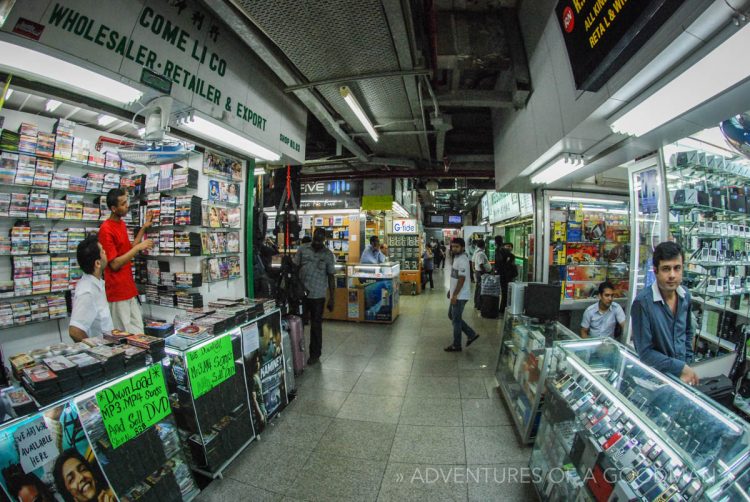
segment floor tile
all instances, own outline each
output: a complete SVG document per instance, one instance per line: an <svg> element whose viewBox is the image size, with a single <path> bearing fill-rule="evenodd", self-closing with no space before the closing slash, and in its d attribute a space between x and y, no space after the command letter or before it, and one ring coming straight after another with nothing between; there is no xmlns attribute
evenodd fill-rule
<svg viewBox="0 0 750 502"><path fill-rule="evenodd" d="M299 394L303 394L307 388L319 389L346 392L350 392L359 378L359 372L345 371L330 368L327 366L307 370L302 376L298 385L302 389ZM321 365L326 363L320 363Z"/></svg>
<svg viewBox="0 0 750 502"><path fill-rule="evenodd" d="M492 427L465 427L465 432L467 463L474 464L520 463L528 461L532 448L520 446L514 428L510 426L494 426Z"/></svg>
<svg viewBox="0 0 750 502"><path fill-rule="evenodd" d="M376 395L404 397L405 395L409 380L409 376L405 375L398 375L390 373L381 373L369 372L365 371L360 377L352 391L353 393Z"/></svg>
<svg viewBox="0 0 750 502"><path fill-rule="evenodd" d="M412 375L435 376L458 376L458 363L455 358L441 359L420 359L415 356L414 363L412 367ZM447 354L451 356L455 356L455 354Z"/></svg>
<svg viewBox="0 0 750 502"><path fill-rule="evenodd" d="M407 397L429 397L460 398L459 381L458 377L430 376L418 376L412 375L407 388Z"/></svg>
<svg viewBox="0 0 750 502"><path fill-rule="evenodd" d="M312 452L296 447L290 447L260 440L251 444L246 451L235 460L224 473L225 477L261 488L265 490L280 493L284 493L290 488L310 456Z"/></svg>
<svg viewBox="0 0 750 502"><path fill-rule="evenodd" d="M353 461L348 458L320 453L313 453L286 495L300 500L319 501L376 501L386 466L386 461L361 460Z"/></svg>
<svg viewBox="0 0 750 502"><path fill-rule="evenodd" d="M316 448L316 452L345 457L370 460L387 460L390 454L390 450L397 426L388 424L341 419L335 419L324 435Z"/></svg>
<svg viewBox="0 0 750 502"><path fill-rule="evenodd" d="M368 363L364 370L364 373L373 373L410 376L413 362L413 354L405 354L405 352L398 350L393 357L380 356L376 354ZM400 357L407 355L411 357Z"/></svg>
<svg viewBox="0 0 750 502"><path fill-rule="evenodd" d="M430 502L450 502L467 500L467 487L461 477L461 472L465 470L466 466L454 465L400 463L390 462L387 467L378 498L378 502L399 502L403 501Z"/></svg>
<svg viewBox="0 0 750 502"><path fill-rule="evenodd" d="M229 500L251 500L261 502L277 502L283 499L283 495L265 490L228 478L214 480L195 498L196 502L223 502Z"/></svg>
<svg viewBox="0 0 750 502"><path fill-rule="evenodd" d="M399 417L403 400L403 397L385 396L379 396L363 394L351 393L340 410L337 418L356 420L397 424Z"/></svg>
<svg viewBox="0 0 750 502"><path fill-rule="evenodd" d="M262 441L292 447L296 447L305 450L313 450L332 422L332 418L328 417L308 415L301 415L292 413L286 414L286 413L276 421L272 421L261 434Z"/></svg>
<svg viewBox="0 0 750 502"><path fill-rule="evenodd" d="M462 399L463 423L465 427L488 426L513 425L512 418L508 413L504 404L498 399Z"/></svg>
<svg viewBox="0 0 750 502"><path fill-rule="evenodd" d="M463 426L462 413L460 400L456 399L441 398L407 397L404 401L399 422L399 424L413 425L454 426Z"/></svg>
<svg viewBox="0 0 750 502"><path fill-rule="evenodd" d="M330 369L348 372L353 372L358 374L362 372L369 362L371 356L354 356L346 354L341 354L335 353L320 364L326 370Z"/></svg>
<svg viewBox="0 0 750 502"><path fill-rule="evenodd" d="M472 465L467 466L468 482L467 481L469 502L524 502L537 500L536 492L532 482L533 474L526 463L516 464Z"/></svg>
<svg viewBox="0 0 750 502"><path fill-rule="evenodd" d="M318 415L332 417L337 415L349 394L348 392L341 392L315 388L308 386L299 392L295 399L285 411L288 413L297 413L309 415Z"/></svg>
<svg viewBox="0 0 750 502"><path fill-rule="evenodd" d="M489 397L487 391L484 380L483 378L469 378L459 377L459 381L460 393L462 398L468 398L485 399Z"/></svg>
<svg viewBox="0 0 750 502"><path fill-rule="evenodd" d="M399 424L391 453L390 461L394 462L440 464L461 464L466 462L463 428L459 427L418 426Z"/></svg>

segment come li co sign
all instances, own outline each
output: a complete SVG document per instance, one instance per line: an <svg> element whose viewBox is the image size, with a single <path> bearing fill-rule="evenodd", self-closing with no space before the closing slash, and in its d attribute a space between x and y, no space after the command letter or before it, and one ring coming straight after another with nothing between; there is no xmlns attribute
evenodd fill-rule
<svg viewBox="0 0 750 502"><path fill-rule="evenodd" d="M392 225L392 234L417 234L417 219L394 219Z"/></svg>

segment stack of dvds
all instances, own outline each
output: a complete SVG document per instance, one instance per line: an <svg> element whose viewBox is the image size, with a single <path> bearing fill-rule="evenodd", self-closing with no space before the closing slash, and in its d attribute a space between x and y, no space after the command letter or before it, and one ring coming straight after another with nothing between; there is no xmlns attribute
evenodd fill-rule
<svg viewBox="0 0 750 502"><path fill-rule="evenodd" d="M50 292L50 256L48 255L32 256L33 275L32 278L33 294L41 294Z"/></svg>
<svg viewBox="0 0 750 502"><path fill-rule="evenodd" d="M76 192L84 193L86 191L87 181L86 177L70 175L69 180L69 186L68 190Z"/></svg>
<svg viewBox="0 0 750 502"><path fill-rule="evenodd" d="M155 225L160 221L161 203L161 196L157 193L152 193L147 196L146 214L143 214L144 219L146 215L149 212Z"/></svg>
<svg viewBox="0 0 750 502"><path fill-rule="evenodd" d="M121 182L125 180L118 174L112 173L105 174L101 192L106 193L112 189L121 188ZM127 182L122 188L127 189Z"/></svg>
<svg viewBox="0 0 750 502"><path fill-rule="evenodd" d="M19 150L20 135L18 133L5 129L4 128L0 134L0 150L7 152L18 152Z"/></svg>
<svg viewBox="0 0 750 502"><path fill-rule="evenodd" d="M62 397L60 389L58 385L58 378L56 374L44 364L36 364L36 365L23 369L21 382L33 397L43 406L49 404Z"/></svg>
<svg viewBox="0 0 750 502"><path fill-rule="evenodd" d="M19 131L18 151L34 155L36 154L37 144L38 129L36 125L27 123L21 123Z"/></svg>
<svg viewBox="0 0 750 502"><path fill-rule="evenodd" d="M160 230L158 239L159 243L159 255L173 256L175 253L175 231L170 229Z"/></svg>
<svg viewBox="0 0 750 502"><path fill-rule="evenodd" d="M113 347L105 345L98 346L92 347L87 351L101 362L104 370L104 374L107 379L121 375L125 370L125 349L119 346Z"/></svg>
<svg viewBox="0 0 750 502"><path fill-rule="evenodd" d="M14 324L13 315L13 311L10 303L0 303L0 327L5 328L12 327Z"/></svg>
<svg viewBox="0 0 750 502"><path fill-rule="evenodd" d="M89 153L87 163L92 166L103 167L105 166L105 157L101 154L94 150L89 150Z"/></svg>
<svg viewBox="0 0 750 502"><path fill-rule="evenodd" d="M49 199L47 209L47 219L65 219L66 201L62 199Z"/></svg>
<svg viewBox="0 0 750 502"><path fill-rule="evenodd" d="M127 344L136 347L143 349L148 352L153 361L159 361L165 357L165 341L163 338L155 337L144 334L136 334L127 338Z"/></svg>
<svg viewBox="0 0 750 502"><path fill-rule="evenodd" d="M175 296L176 304L177 307L186 310L193 310L198 309L203 307L203 297L201 293L197 292L177 291L174 296Z"/></svg>
<svg viewBox="0 0 750 502"><path fill-rule="evenodd" d="M33 182L34 186L45 188L50 188L54 177L55 170L55 166L52 161L45 159L37 159L34 180Z"/></svg>
<svg viewBox="0 0 750 502"><path fill-rule="evenodd" d="M199 172L195 169L179 166L175 166L172 175L173 175L172 186L173 189L183 188L190 189L198 189Z"/></svg>
<svg viewBox="0 0 750 502"><path fill-rule="evenodd" d="M65 196L66 205L65 214L65 219L76 220L81 220L83 216L83 202L84 198L83 195L69 194Z"/></svg>
<svg viewBox="0 0 750 502"><path fill-rule="evenodd" d="M163 286L156 286L157 297L155 303L161 306L168 307L172 307L176 306L174 292L167 287Z"/></svg>
<svg viewBox="0 0 750 502"><path fill-rule="evenodd" d="M73 136L75 125L73 122L63 119L58 119L55 126L55 135L54 158L61 160L71 160L73 156L74 136Z"/></svg>
<svg viewBox="0 0 750 502"><path fill-rule="evenodd" d="M10 217L20 217L24 218L27 217L29 198L29 194L22 194L12 193L9 208L9 213L8 213Z"/></svg>
<svg viewBox="0 0 750 502"><path fill-rule="evenodd" d="M31 316L31 321L36 322L43 321L49 319L49 306L48 302L46 298L34 298L30 300Z"/></svg>
<svg viewBox="0 0 750 502"><path fill-rule="evenodd" d="M110 343L115 345L119 345L125 343L127 339L131 334L125 331L117 329L114 329L110 331L103 334L104 340Z"/></svg>
<svg viewBox="0 0 750 502"><path fill-rule="evenodd" d="M179 231L174 232L175 256L201 256L202 252L202 246L200 234L196 232Z"/></svg>
<svg viewBox="0 0 750 502"><path fill-rule="evenodd" d="M175 217L174 221L176 225L201 225L202 217L202 199L197 196L177 196L175 203Z"/></svg>
<svg viewBox="0 0 750 502"><path fill-rule="evenodd" d="M48 236L49 246L48 248L50 253L63 253L67 252L67 231L63 230L51 230Z"/></svg>
<svg viewBox="0 0 750 502"><path fill-rule="evenodd" d="M54 154L55 142L55 135L51 133L45 132L38 132L37 139L37 144L36 153L37 157L46 158L52 158Z"/></svg>
<svg viewBox="0 0 750 502"><path fill-rule="evenodd" d="M51 273L51 280L50 291L52 292L67 291L69 284L69 261L67 256L53 256L50 263Z"/></svg>
<svg viewBox="0 0 750 502"><path fill-rule="evenodd" d="M11 255L11 240L10 236L0 235L0 255Z"/></svg>
<svg viewBox="0 0 750 502"><path fill-rule="evenodd" d="M174 333L174 324L162 321L150 321L146 323L144 330L146 335L153 336L151 337L166 338Z"/></svg>
<svg viewBox="0 0 750 502"><path fill-rule="evenodd" d="M84 201L83 206L83 220L90 221L98 221L100 218L100 209L98 204L96 204L92 201Z"/></svg>
<svg viewBox="0 0 750 502"><path fill-rule="evenodd" d="M11 200L11 194L7 193L0 193L0 216L7 217L9 216L9 208Z"/></svg>
<svg viewBox="0 0 750 502"><path fill-rule="evenodd" d="M30 193L29 198L28 217L40 219L46 218L47 214L49 195L48 193Z"/></svg>
<svg viewBox="0 0 750 502"><path fill-rule="evenodd" d="M158 189L160 192L172 189L172 173L174 165L172 164L162 164L159 169L159 174Z"/></svg>
<svg viewBox="0 0 750 502"><path fill-rule="evenodd" d="M68 228L67 231L67 251L71 253L76 253L78 244L85 238L86 234L85 229L81 228Z"/></svg>
<svg viewBox="0 0 750 502"><path fill-rule="evenodd" d="M58 385L62 394L65 395L75 392L81 389L82 381L78 373L78 369L75 363L74 363L64 356L60 355L54 355L43 359L44 364L58 376Z"/></svg>
<svg viewBox="0 0 750 502"><path fill-rule="evenodd" d="M28 224L16 223L11 229L11 255L28 255L30 250L30 238L31 230Z"/></svg>
<svg viewBox="0 0 750 502"><path fill-rule="evenodd" d="M69 174L59 172L55 172L52 183L52 188L62 190L69 190L70 186L70 179L71 175Z"/></svg>
<svg viewBox="0 0 750 502"><path fill-rule="evenodd" d="M87 180L85 191L88 193L102 193L103 189L105 174L103 173L90 172L85 174L84 176Z"/></svg>
<svg viewBox="0 0 750 502"><path fill-rule="evenodd" d="M74 137L73 142L73 148L71 160L82 163L87 163L91 147L91 146L89 141L79 137Z"/></svg>
<svg viewBox="0 0 750 502"><path fill-rule="evenodd" d="M47 297L47 299L49 310L49 315L50 319L55 319L62 318L66 317L67 313L67 307L64 295L52 295Z"/></svg>
<svg viewBox="0 0 750 502"><path fill-rule="evenodd" d="M146 249L142 251L141 255L146 255L157 256L161 254L160 251L161 251L159 239L159 230L152 230L150 229L145 232L144 238L152 241L153 245L152 249Z"/></svg>
<svg viewBox="0 0 750 502"><path fill-rule="evenodd" d="M170 226L175 224L175 197L161 197L160 204L160 212L159 225L164 226Z"/></svg>
<svg viewBox="0 0 750 502"><path fill-rule="evenodd" d="M92 387L102 382L104 378L104 371L102 362L100 360L85 352L80 352L80 353L67 356L68 359L77 366L78 375L81 379L83 387Z"/></svg>
<svg viewBox="0 0 750 502"><path fill-rule="evenodd" d="M148 353L146 349L130 345L125 346L125 367L127 372L145 366L147 363L147 357ZM139 336L145 336L144 334Z"/></svg>
<svg viewBox="0 0 750 502"><path fill-rule="evenodd" d="M168 261L154 260L148 260L147 267L148 276L147 277L147 283L156 285L160 284L160 278L162 273L168 273L170 269L170 265Z"/></svg>
<svg viewBox="0 0 750 502"><path fill-rule="evenodd" d="M180 288L187 288L202 287L202 276L200 273L176 272L174 275L174 281L175 287Z"/></svg>
<svg viewBox="0 0 750 502"><path fill-rule="evenodd" d="M35 360L29 355L25 353L20 353L9 357L9 360L13 377L17 380L19 380L22 378L23 370L37 364Z"/></svg>
<svg viewBox="0 0 750 502"><path fill-rule="evenodd" d="M33 184L36 168L36 160L34 157L27 155L19 155L15 180L15 184L20 185L25 185L29 186Z"/></svg>
<svg viewBox="0 0 750 502"><path fill-rule="evenodd" d="M3 152L0 156L0 184L10 185L14 184L18 165L18 154L6 152Z"/></svg>
<svg viewBox="0 0 750 502"><path fill-rule="evenodd" d="M158 199L159 174L158 172L153 172L146 175L145 189L145 193L150 194L156 194Z"/></svg>
<svg viewBox="0 0 750 502"><path fill-rule="evenodd" d="M31 313L30 306L28 301L18 301L10 303L13 314L13 324L18 326L29 323L31 320Z"/></svg>
<svg viewBox="0 0 750 502"><path fill-rule="evenodd" d="M32 294L33 261L31 256L13 256L13 270L12 275L15 285L15 296L22 296Z"/></svg>
<svg viewBox="0 0 750 502"><path fill-rule="evenodd" d="M3 389L2 394L7 398L11 405L13 412L16 417L22 417L37 411L37 407L25 389L19 386L12 386Z"/></svg>
<svg viewBox="0 0 750 502"><path fill-rule="evenodd" d="M48 233L42 228L36 228L31 230L30 235L30 243L29 254L49 254L49 248Z"/></svg>

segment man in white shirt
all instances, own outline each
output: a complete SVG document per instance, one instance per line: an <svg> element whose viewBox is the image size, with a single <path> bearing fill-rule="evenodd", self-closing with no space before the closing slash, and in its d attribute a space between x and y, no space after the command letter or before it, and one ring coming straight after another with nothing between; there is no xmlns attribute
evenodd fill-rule
<svg viewBox="0 0 750 502"><path fill-rule="evenodd" d="M614 337L616 326L617 324L624 330L625 324L626 316L622 308L619 304L613 302L614 298L614 287L611 282L605 281L598 286L599 301L587 308L584 312L581 327L581 337L586 338L590 337L595 338L599 338Z"/></svg>
<svg viewBox="0 0 750 502"><path fill-rule="evenodd" d="M480 309L481 284L482 275L490 271L491 267L487 256L485 252L485 242L479 239L476 243L476 250L472 258L473 270L475 275L476 281L474 297L474 308L478 310Z"/></svg>
<svg viewBox="0 0 750 502"><path fill-rule="evenodd" d="M73 307L69 325L69 335L75 342L79 342L85 338L99 336L103 333L114 329L104 286L103 272L107 264L106 254L96 235L91 235L80 242L77 248L77 262L84 273L77 285L73 299Z"/></svg>
<svg viewBox="0 0 750 502"><path fill-rule="evenodd" d="M370 246L366 247L362 254L361 259L361 264L379 264L383 263L387 261L385 255L381 251L379 240L377 236L373 235L370 239Z"/></svg>
<svg viewBox="0 0 750 502"><path fill-rule="evenodd" d="M444 349L447 352L458 352L462 351L461 340L461 334L465 332L468 338L466 343L467 347L480 337L462 318L464 308L471 296L470 278L471 274L471 263L465 251L465 242L463 238L454 238L451 243L452 264L450 286L448 296L450 300L449 315L453 325L453 343Z"/></svg>

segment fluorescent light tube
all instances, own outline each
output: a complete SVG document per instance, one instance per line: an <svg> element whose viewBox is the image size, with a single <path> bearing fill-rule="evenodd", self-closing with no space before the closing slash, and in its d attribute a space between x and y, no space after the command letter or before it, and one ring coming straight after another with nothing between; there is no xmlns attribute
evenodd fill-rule
<svg viewBox="0 0 750 502"><path fill-rule="evenodd" d="M595 204L618 205L624 205L625 202L617 200L606 199L588 198L584 196L577 197L567 196L551 196L549 201L572 202L580 203L584 204L589 203Z"/></svg>
<svg viewBox="0 0 750 502"><path fill-rule="evenodd" d="M531 184L546 184L551 183L572 173L584 166L582 159L577 159L567 155L562 157L561 157L547 167L539 171L531 177Z"/></svg>
<svg viewBox="0 0 750 502"><path fill-rule="evenodd" d="M12 88L8 88L5 95L5 100L8 100L14 92Z"/></svg>
<svg viewBox="0 0 750 502"><path fill-rule="evenodd" d="M341 95L372 139L377 143L379 136L372 123L363 110L348 86L341 86L340 91Z"/></svg>
<svg viewBox="0 0 750 502"><path fill-rule="evenodd" d="M181 126L191 130L201 136L216 142L234 150L265 161L277 161L281 159L281 156L266 148L259 145L245 137L238 134L224 127L197 116L194 116L191 122L190 119Z"/></svg>
<svg viewBox="0 0 750 502"><path fill-rule="evenodd" d="M66 89L73 88L81 95L94 95L100 99L124 105L138 100L143 96L142 92L119 81L106 77L82 67L22 46L0 41L0 53L4 55L0 61L0 68L4 68L15 74L22 73L42 81L51 82Z"/></svg>
<svg viewBox="0 0 750 502"><path fill-rule="evenodd" d="M405 218L409 217L409 213L397 202L394 201L392 204L392 211L398 215L399 216Z"/></svg>
<svg viewBox="0 0 750 502"><path fill-rule="evenodd" d="M745 53L750 45L750 26L745 26L700 60L632 109L613 122L610 128L615 132L637 136L642 136L676 118L744 80L750 76L750 66L742 64L733 64L739 54Z"/></svg>
<svg viewBox="0 0 750 502"><path fill-rule="evenodd" d="M117 118L107 115L102 114L98 117L97 122L100 126L105 127L109 126L111 124L117 120Z"/></svg>
<svg viewBox="0 0 750 502"><path fill-rule="evenodd" d="M45 104L45 110L50 113L55 111L62 103L62 102L52 99L48 99Z"/></svg>

